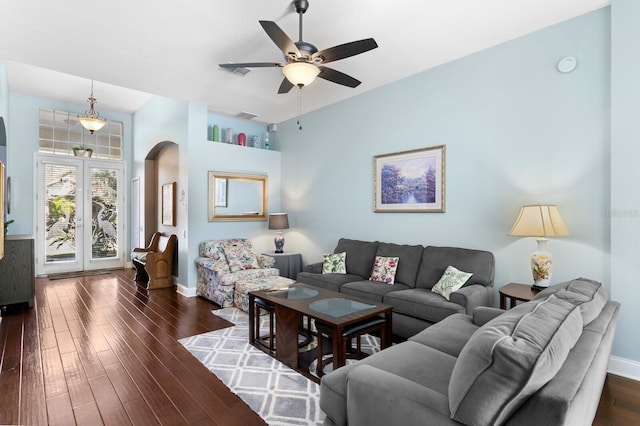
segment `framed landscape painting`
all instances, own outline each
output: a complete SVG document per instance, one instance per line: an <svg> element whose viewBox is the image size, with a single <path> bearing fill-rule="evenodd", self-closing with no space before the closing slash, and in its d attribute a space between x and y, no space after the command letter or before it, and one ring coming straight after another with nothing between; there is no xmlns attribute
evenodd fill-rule
<svg viewBox="0 0 640 426"><path fill-rule="evenodd" d="M374 158L374 212L445 212L445 145L432 147L376 156Z"/></svg>

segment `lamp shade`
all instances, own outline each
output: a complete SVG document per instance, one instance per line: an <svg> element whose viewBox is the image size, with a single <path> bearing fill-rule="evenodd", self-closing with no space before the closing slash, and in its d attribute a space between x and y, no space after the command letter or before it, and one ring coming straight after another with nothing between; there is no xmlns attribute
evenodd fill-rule
<svg viewBox="0 0 640 426"><path fill-rule="evenodd" d="M84 128L88 130L92 133L101 129L106 125L106 121L98 118L84 117L78 117L81 124Z"/></svg>
<svg viewBox="0 0 640 426"><path fill-rule="evenodd" d="M288 229L289 227L288 217L287 213L274 213L269 215L269 229L279 230L284 229Z"/></svg>
<svg viewBox="0 0 640 426"><path fill-rule="evenodd" d="M312 64L304 62L293 62L283 66L283 72L286 78L293 84L299 86L305 86L313 82L320 71L318 67Z"/></svg>
<svg viewBox="0 0 640 426"><path fill-rule="evenodd" d="M560 237L569 235L569 231L567 226L561 216L556 205L527 205L522 207L518 216L509 234L511 236L548 238L549 237Z"/></svg>

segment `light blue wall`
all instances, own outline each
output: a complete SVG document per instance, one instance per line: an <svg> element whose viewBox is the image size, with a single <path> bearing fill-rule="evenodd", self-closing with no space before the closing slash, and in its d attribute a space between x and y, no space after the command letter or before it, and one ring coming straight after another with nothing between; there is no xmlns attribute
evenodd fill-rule
<svg viewBox="0 0 640 426"><path fill-rule="evenodd" d="M230 172L266 175L268 179L267 188L267 213L281 212L281 156L279 152L206 141L204 137L190 144L188 164L189 164L189 212L190 258L197 258L199 242L211 239L240 238L251 238L257 253L274 250L273 244L274 232L268 230L267 222L263 221L251 222L209 222L207 205L209 187L207 181L208 171ZM194 262L190 262L189 286L195 286L195 282L192 278L196 272Z"/></svg>
<svg viewBox="0 0 640 426"><path fill-rule="evenodd" d="M606 8L471 55L303 116L303 131L299 131L294 120L279 124L278 139L283 161L283 206L290 218L287 247L305 254L307 262L320 260L323 252L332 251L339 236L409 244L448 245L491 250L496 256L496 290L508 282L532 282L528 262L536 244L534 239L507 236L522 204L556 203L571 231L571 236L550 240L549 247L555 257L554 283L585 275L609 285L609 218L605 213L609 207L610 145L609 100L610 10ZM373 156L431 146L446 144L446 213L373 213ZM579 63L574 72L565 75L556 70L558 60L571 54ZM313 84L331 84L320 80Z"/></svg>
<svg viewBox="0 0 640 426"><path fill-rule="evenodd" d="M0 117L2 117L4 121L6 132L8 132L8 123L9 101L9 97L8 80L5 62L0 58ZM7 148L3 144L0 148L0 161L6 165L7 156Z"/></svg>
<svg viewBox="0 0 640 426"><path fill-rule="evenodd" d="M39 111L41 107L71 112L77 114L83 114L86 109L86 105L69 103L38 97L11 92L9 98L9 111L8 158L7 175L12 177L12 209L8 219L16 220L9 229L10 234L35 234L34 223L36 211L35 200L35 183L36 174L34 154L39 151ZM100 110L101 115L113 121L123 122L124 161L128 160L132 138L132 119L130 114L113 112ZM129 214L126 214L126 229L130 229ZM127 237L125 253L129 253L128 241Z"/></svg>
<svg viewBox="0 0 640 426"><path fill-rule="evenodd" d="M173 142L179 146L179 177L176 187L177 198L175 216L177 225L167 232L175 233L178 238L178 271L173 271L178 278L178 282L186 285L187 278L188 240L183 232L188 229L187 209L185 204L180 202L182 193L188 193L188 183L185 177L186 172L183 161L188 150L189 130L189 103L159 96L154 96L133 114L134 128L133 137L134 143L132 161L132 179L139 178L141 191L141 218L147 209L152 209L154 215L157 210L155 199L151 203L145 195L145 160L152 149L161 142ZM155 230L146 230L147 234L153 233Z"/></svg>
<svg viewBox="0 0 640 426"><path fill-rule="evenodd" d="M613 299L622 302L616 339L613 354L624 358L640 361L640 344L637 338L640 321L640 287L637 280L640 275L640 194L638 187L640 180L640 168L638 164L640 157L640 129L638 125L638 106L640 102L640 59L637 53L637 42L640 38L640 2L633 0L614 0L611 7L612 13L612 49L611 62L612 74L611 107L612 120L611 131L611 245L612 272L611 276L612 290L611 295Z"/></svg>
<svg viewBox="0 0 640 426"><path fill-rule="evenodd" d="M266 228L266 222L207 222L208 179L208 170L261 174L268 175L268 212L279 211L281 201L280 197L281 173L280 153L251 148L207 141L207 126L215 124L244 131L247 135L266 131L266 125L208 114L204 105L155 96L134 114L134 152L133 177L140 177L144 189L144 160L151 149L160 142L171 141L179 145L179 180L177 184L177 225L174 231L179 239L179 266L178 283L188 287L195 287L197 280L195 262L200 242L210 239L241 237L252 239L257 251L270 250L269 232Z"/></svg>

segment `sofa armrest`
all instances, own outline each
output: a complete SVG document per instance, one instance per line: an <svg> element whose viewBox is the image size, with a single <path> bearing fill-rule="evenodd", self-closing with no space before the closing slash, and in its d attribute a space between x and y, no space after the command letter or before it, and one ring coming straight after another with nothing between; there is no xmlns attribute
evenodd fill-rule
<svg viewBox="0 0 640 426"><path fill-rule="evenodd" d="M480 327L498 316L502 314L507 311L501 309L492 307L481 306L474 309L473 314L473 323Z"/></svg>
<svg viewBox="0 0 640 426"><path fill-rule="evenodd" d="M406 426L417 425L423 426L427 420L429 425L451 425L458 424L449 418L449 408L447 396L404 378L368 365L360 365L349 372L347 380L347 413L349 426L380 424L390 425L394 424Z"/></svg>
<svg viewBox="0 0 640 426"><path fill-rule="evenodd" d="M220 276L221 275L231 272L230 271L226 261L214 258L208 257L199 257L194 260L196 266L208 269L213 272L217 272Z"/></svg>
<svg viewBox="0 0 640 426"><path fill-rule="evenodd" d="M321 262L315 262L317 263L308 264L303 271L312 273L321 274L322 272L322 267L323 263Z"/></svg>
<svg viewBox="0 0 640 426"><path fill-rule="evenodd" d="M256 255L259 264L261 268L272 268L275 263L275 258L271 256L262 254L257 254L259 255Z"/></svg>
<svg viewBox="0 0 640 426"><path fill-rule="evenodd" d="M471 315L476 307L481 306L488 306L489 292L492 288L479 284L473 284L460 288L458 291L451 293L449 300L465 308L465 312L467 315Z"/></svg>

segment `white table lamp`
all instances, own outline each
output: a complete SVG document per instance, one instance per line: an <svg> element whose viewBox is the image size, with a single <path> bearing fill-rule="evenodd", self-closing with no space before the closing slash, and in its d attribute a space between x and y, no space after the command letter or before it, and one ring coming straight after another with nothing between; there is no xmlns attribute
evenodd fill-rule
<svg viewBox="0 0 640 426"><path fill-rule="evenodd" d="M538 245L537 250L532 253L531 262L531 266L534 283L534 287L545 288L550 285L553 266L553 261L551 253L547 250L547 237L560 237L569 235L569 230L561 216L556 205L527 205L522 207L509 235L523 237L537 237L537 241Z"/></svg>

